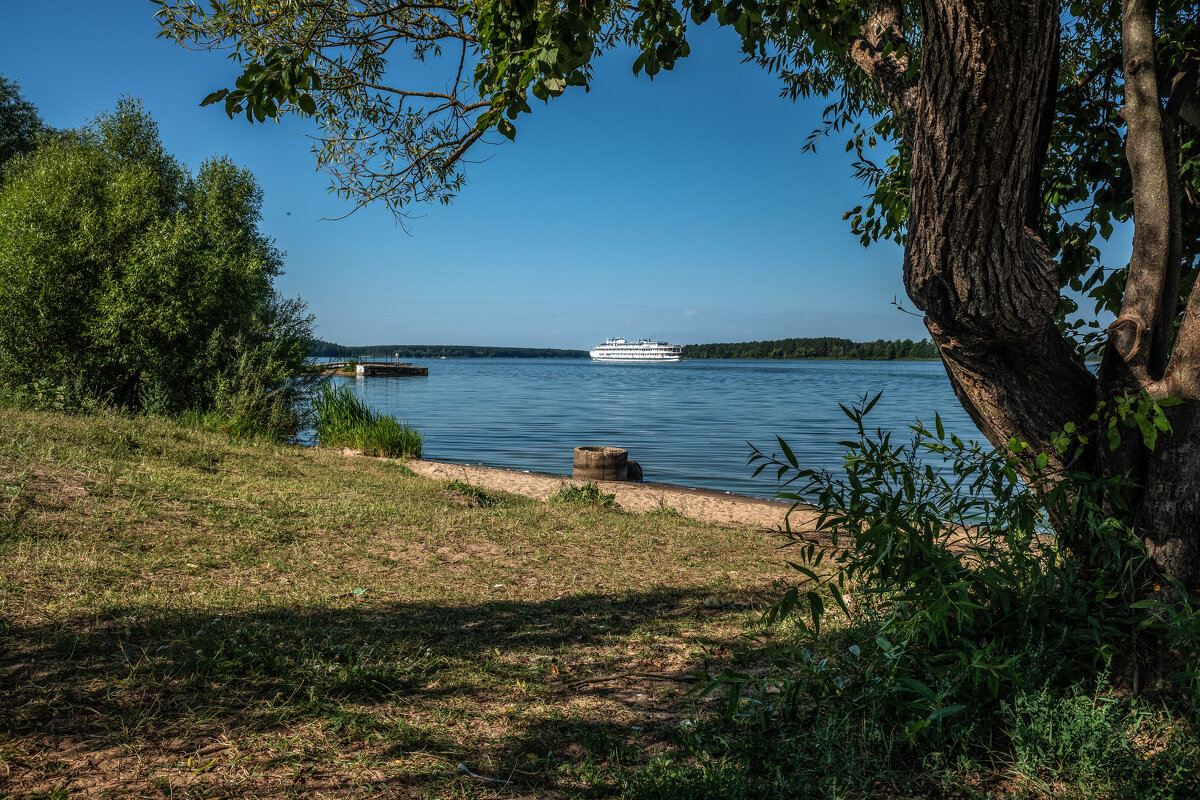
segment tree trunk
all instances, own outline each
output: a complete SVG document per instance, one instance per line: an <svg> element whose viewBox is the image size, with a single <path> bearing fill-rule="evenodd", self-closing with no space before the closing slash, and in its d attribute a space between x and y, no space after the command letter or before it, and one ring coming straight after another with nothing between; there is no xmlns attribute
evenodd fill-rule
<svg viewBox="0 0 1200 800"><path fill-rule="evenodd" d="M962 404L990 442L1005 447L1013 437L1040 450L1047 449L1050 435L1069 421L1083 420L1096 408L1095 380L1053 324L1059 293L1054 265L1042 240L1028 224L1038 216L1038 198L1048 122L1051 117L1057 76L1058 2L1001 3L930 0L924 7L921 75L918 83L912 138L912 203L904 269L906 287L915 304L926 313L926 322Z"/></svg>
<svg viewBox="0 0 1200 800"><path fill-rule="evenodd" d="M1055 458L1049 438L1069 421L1080 425L1096 410L1100 385L1053 323L1059 291L1053 260L1034 226L1039 216L1039 188L1058 70L1059 3L1040 0L1007 3L984 0L926 0L923 6L921 64L912 116L912 197L904 269L906 290L921 311L960 401L985 436L999 448L1015 439ZM1146 487L1138 493L1134 523L1159 569L1195 590L1200 582L1200 402L1172 408L1173 435L1163 437L1151 458L1137 461L1135 479ZM1131 462L1095 459L1081 466L1096 470Z"/></svg>
<svg viewBox="0 0 1200 800"><path fill-rule="evenodd" d="M1161 572L1179 580L1191 592L1200 588L1200 461L1200 402L1191 401L1166 410L1173 429L1170 436L1161 438L1150 457L1142 494L1135 518L1135 530L1147 545L1152 560Z"/></svg>

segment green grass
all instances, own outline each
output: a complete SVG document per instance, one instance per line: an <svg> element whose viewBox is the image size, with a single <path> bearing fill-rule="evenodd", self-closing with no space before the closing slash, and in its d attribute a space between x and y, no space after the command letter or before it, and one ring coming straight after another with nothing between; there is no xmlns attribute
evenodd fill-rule
<svg viewBox="0 0 1200 800"><path fill-rule="evenodd" d="M620 507L614 494L604 493L597 484L592 481L588 481L582 485L565 484L548 499L549 504L556 505L592 506L619 511Z"/></svg>
<svg viewBox="0 0 1200 800"><path fill-rule="evenodd" d="M771 533L711 527L694 521L566 506L420 478L399 464L228 436L160 419L70 415L0 408L0 797L48 796L59 787L71 796L288 797L487 797L588 798L620 795L631 770L681 746L672 738L680 720L707 716L710 703L689 693L696 671L733 665L746 623L784 575ZM460 763L481 775L514 781L506 786L478 781L457 769Z"/></svg>
<svg viewBox="0 0 1200 800"><path fill-rule="evenodd" d="M464 503L479 508L491 508L503 505L503 499L476 486L457 480L446 483L446 489L454 495L463 499Z"/></svg>
<svg viewBox="0 0 1200 800"><path fill-rule="evenodd" d="M764 674L760 648L789 651L793 628L759 628L760 613L794 576L776 533L709 526L665 510L635 515L590 502L553 504L417 476L401 464L247 439L160 419L0 409L0 797L544 798L658 800L798 798L1195 798L1200 755L1194 714L1180 713L1164 691L1133 697L1082 685L1069 694L1028 692L989 720L954 732L970 748L904 742L904 730L874 707L849 702L831 666L858 636L829 613L821 642L794 655L830 677L828 694L788 705L788 715L752 713L778 701L770 692L745 698L726 721L726 693L697 694L696 674ZM510 784L471 778L459 766Z"/></svg>
<svg viewBox="0 0 1200 800"><path fill-rule="evenodd" d="M422 440L418 431L388 415L380 414L369 409L348 386L334 387L327 383L322 385L313 401L316 434L320 444L325 447L345 447L360 451L367 455L401 458L420 458L422 451Z"/></svg>

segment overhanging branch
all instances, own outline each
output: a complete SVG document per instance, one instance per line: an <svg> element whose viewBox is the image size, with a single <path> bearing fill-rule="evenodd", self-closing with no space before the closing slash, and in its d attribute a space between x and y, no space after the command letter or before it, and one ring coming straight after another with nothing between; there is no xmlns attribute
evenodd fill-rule
<svg viewBox="0 0 1200 800"><path fill-rule="evenodd" d="M908 77L909 62L903 30L903 5L895 2L886 2L877 6L864 22L860 35L851 38L848 52L851 59L862 69L898 115L905 116L912 108L915 101L915 85Z"/></svg>

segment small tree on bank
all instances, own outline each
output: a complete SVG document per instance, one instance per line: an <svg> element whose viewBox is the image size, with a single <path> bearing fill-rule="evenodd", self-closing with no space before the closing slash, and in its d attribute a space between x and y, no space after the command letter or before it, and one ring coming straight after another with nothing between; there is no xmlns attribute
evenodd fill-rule
<svg viewBox="0 0 1200 800"><path fill-rule="evenodd" d="M163 413L218 409L253 427L288 436L298 428L299 376L311 337L311 321L300 302L279 299L271 283L282 267L281 253L257 229L263 196L252 175L223 158L206 161L194 177L162 148L155 123L136 101L124 100L85 129L49 138L33 153L14 160L0 189L0 384L19 385L36 378L48 380L78 399L101 399L129 409Z"/></svg>
<svg viewBox="0 0 1200 800"><path fill-rule="evenodd" d="M0 167L16 156L31 152L36 146L36 141L39 136L50 132L39 116L36 107L22 96L17 82L0 74Z"/></svg>
<svg viewBox="0 0 1200 800"><path fill-rule="evenodd" d="M1132 477L1129 518L1160 571L1200 590L1200 297L1195 285L1200 227L1200 24L1189 0L1080 0L1066 8L1053 0L990 3L971 0L872 1L656 0L634 4L487 0L462 5L374 0L313 4L163 0L159 14L165 35L183 43L233 48L247 63L236 85L206 99L260 120L293 110L316 116L321 129L316 156L344 195L361 203L381 201L400 214L410 201L451 198L463 184L463 155L494 131L510 139L533 97L544 101L589 82L592 58L620 42L635 48L634 70L652 75L688 54L687 25L713 22L735 28L750 59L782 75L787 93L831 95L827 130L849 130L871 192L867 203L847 216L865 243L885 236L903 243L905 288L920 310L961 402L985 435L1000 447L1023 442L1025 456L1044 458L1049 467ZM1104 436L1114 399L1141 393L1152 401L1181 400L1166 412L1171 429L1151 453L1137 436ZM1103 337L1071 337L1063 286L1084 292L1117 318ZM407 87L388 71L388 60L403 48L418 60L442 55L450 73L438 85ZM1094 244L1111 234L1113 221L1131 219L1136 231L1130 264L1105 267ZM1056 448L1056 436L1069 425L1082 432L1084 450ZM1098 378L1083 366L1082 349L1089 345L1101 348L1105 359ZM863 150L878 139L893 146L884 163L872 163Z"/></svg>

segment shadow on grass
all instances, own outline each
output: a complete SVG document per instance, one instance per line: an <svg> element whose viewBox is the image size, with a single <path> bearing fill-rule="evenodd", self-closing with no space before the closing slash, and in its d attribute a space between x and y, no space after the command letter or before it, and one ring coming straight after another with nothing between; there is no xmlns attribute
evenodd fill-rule
<svg viewBox="0 0 1200 800"><path fill-rule="evenodd" d="M329 753L370 749L372 764L394 763L414 753L432 754L425 769L379 777L393 787L426 785L430 780L476 785L455 770L458 763L548 789L563 783L587 794L613 780L611 764L635 761L656 721L667 721L667 714L651 715L647 732L595 710L604 697L621 704L620 682L571 683L624 670L620 657L653 637L686 641L688 653L671 661L665 678L677 677L680 692L691 687L691 674L704 667L704 654L728 643L709 623L714 613L702 605L713 589L692 587L613 596L587 595L533 603L502 601L453 607L416 603L376 603L350 596L344 608L282 608L213 614L150 608L118 608L99 616L28 626L0 619L0 732L5 739L55 751L67 742L85 742L92 753L107 747L195 752L218 735L247 741L303 729L319 731ZM280 764L292 773L304 773L301 764ZM57 770L74 769L64 760Z"/></svg>

